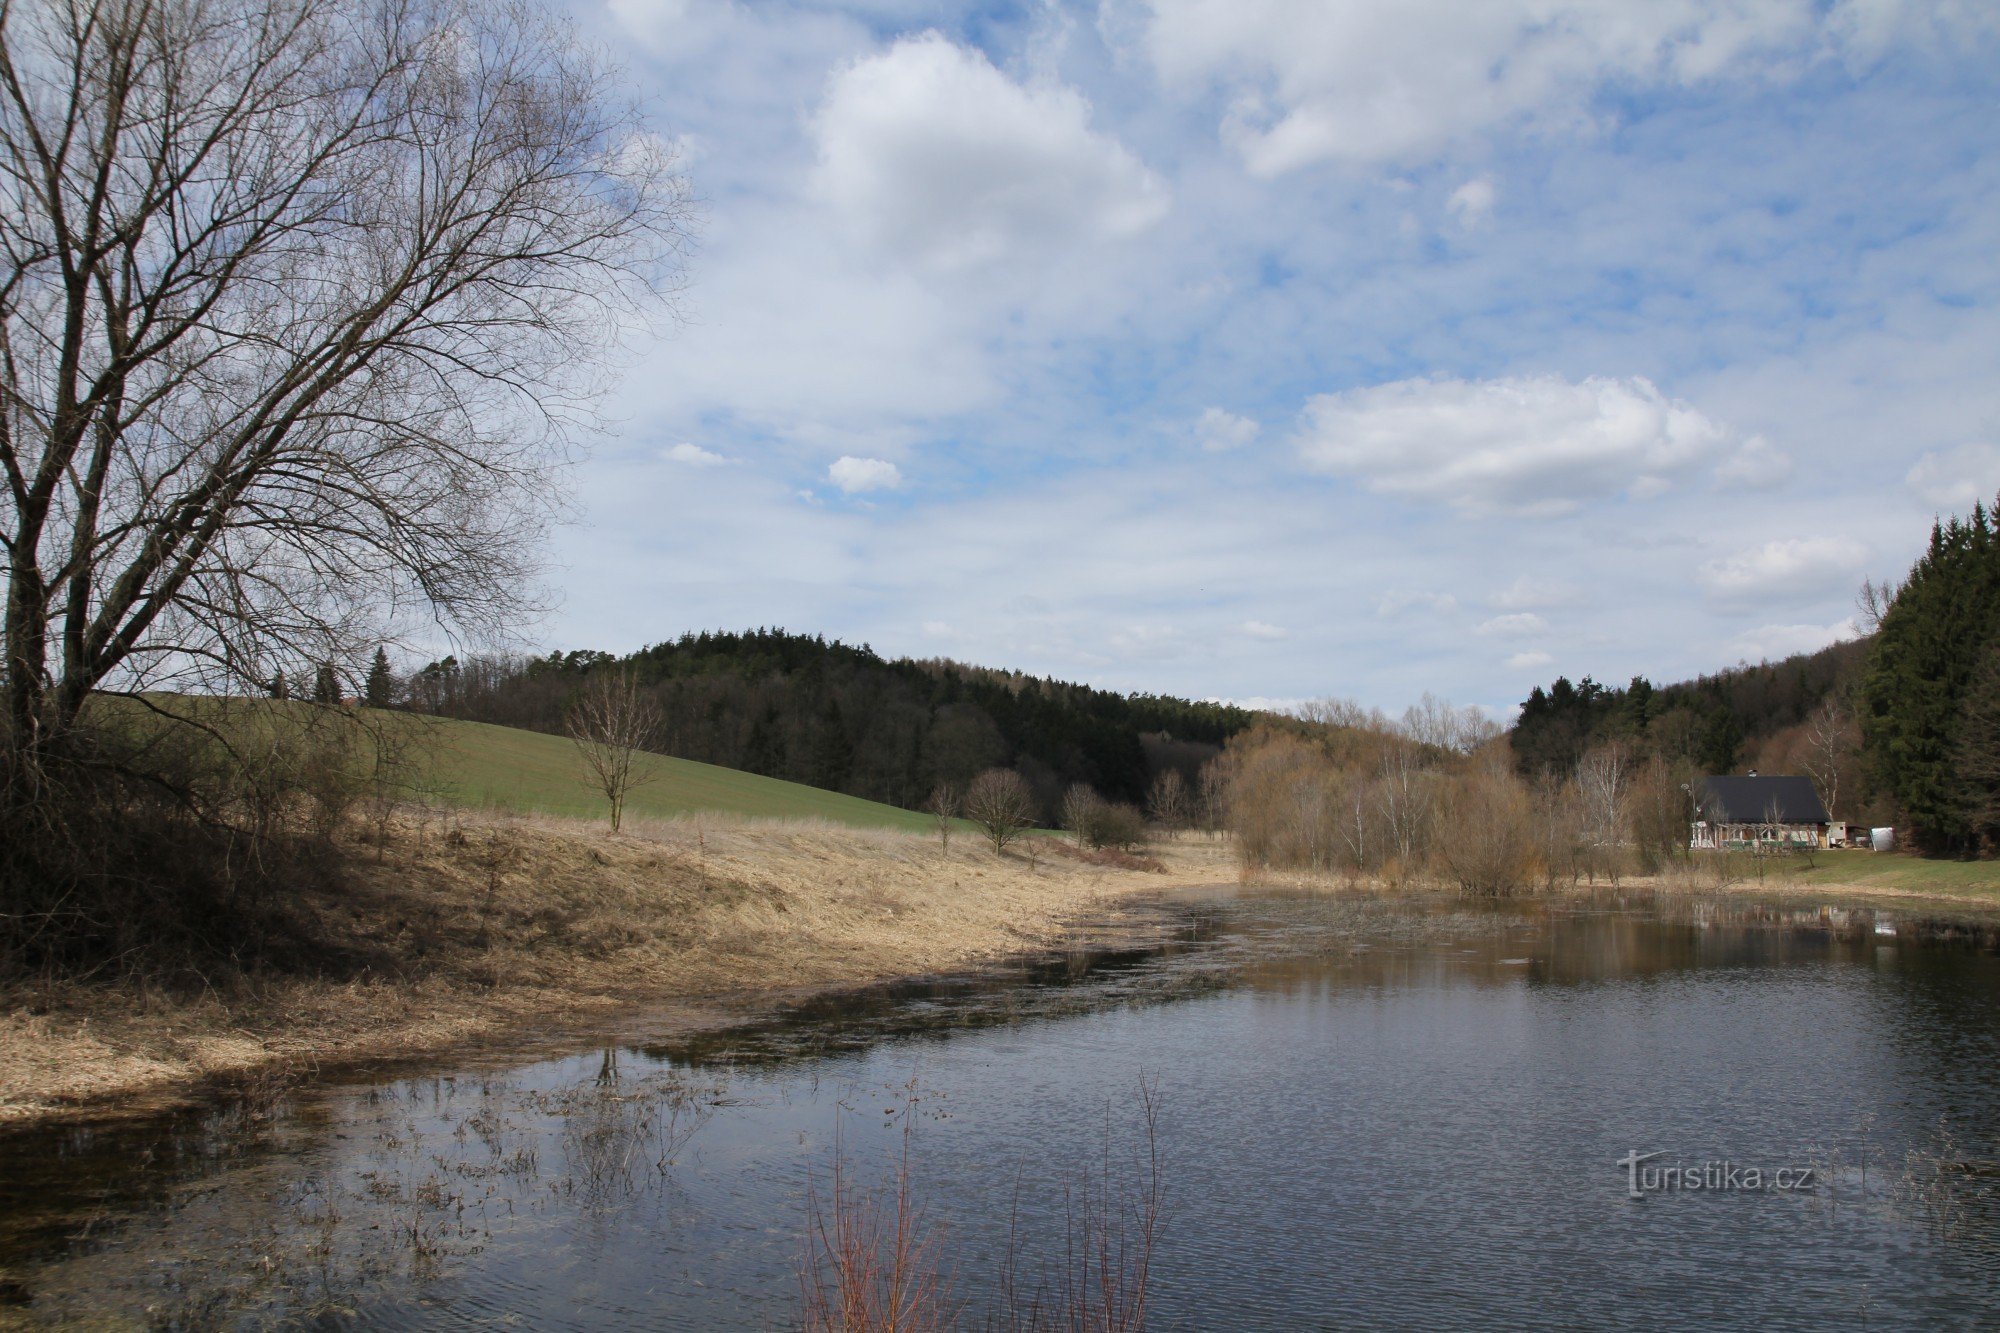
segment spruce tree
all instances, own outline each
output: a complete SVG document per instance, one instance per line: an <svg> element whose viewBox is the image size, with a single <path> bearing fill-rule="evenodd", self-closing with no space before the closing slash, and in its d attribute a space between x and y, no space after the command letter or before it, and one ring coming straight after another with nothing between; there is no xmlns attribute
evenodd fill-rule
<svg viewBox="0 0 2000 1333"><path fill-rule="evenodd" d="M1875 781L1900 805L1917 848L1931 854L1966 854L1975 849L1975 786L1968 774L1959 737L1974 679L1988 648L2000 637L2000 547L1991 513L1976 504L1969 519L1934 525L1930 542L1882 619L1870 657L1862 691L1864 746Z"/></svg>
<svg viewBox="0 0 2000 1333"><path fill-rule="evenodd" d="M313 702L320 704L336 704L340 702L341 694L339 679L334 667L330 664L322 664L316 674L312 697Z"/></svg>
<svg viewBox="0 0 2000 1333"><path fill-rule="evenodd" d="M380 709L391 706L393 693L393 678L385 649L379 645L364 684L364 701L368 707Z"/></svg>

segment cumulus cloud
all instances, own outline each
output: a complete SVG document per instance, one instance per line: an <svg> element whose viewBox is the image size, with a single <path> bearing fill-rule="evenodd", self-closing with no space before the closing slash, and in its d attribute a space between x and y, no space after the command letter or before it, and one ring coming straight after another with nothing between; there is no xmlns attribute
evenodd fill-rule
<svg viewBox="0 0 2000 1333"><path fill-rule="evenodd" d="M1480 177L1468 181L1458 187L1447 199L1447 208L1452 212L1460 227L1470 230L1484 224L1490 217L1497 200L1496 188L1490 177Z"/></svg>
<svg viewBox="0 0 2000 1333"><path fill-rule="evenodd" d="M1552 665L1555 659L1549 654L1541 651L1528 651L1515 654L1506 659L1506 666L1511 669L1520 670L1540 669Z"/></svg>
<svg viewBox="0 0 2000 1333"><path fill-rule="evenodd" d="M882 459L842 456L828 467L828 479L844 493L855 494L884 489L893 489L901 484L901 473L895 464Z"/></svg>
<svg viewBox="0 0 2000 1333"><path fill-rule="evenodd" d="M2000 490L2000 444L1970 443L1951 450L1926 452L1909 471L1905 480L1911 490L1926 501L1942 510L1958 511L1968 509L1976 502L1991 502Z"/></svg>
<svg viewBox="0 0 2000 1333"><path fill-rule="evenodd" d="M1978 6L1936 6L1885 0L1844 0L1823 18L1807 0L1746 5L1737 0L1649 0L1644 5L1585 0L1400 0L1394 4L1353 0L1149 0L1143 42L1158 71L1171 83L1216 83L1235 96L1221 130L1253 174L1270 177L1320 161L1389 162L1435 153L1453 140L1514 123L1556 129L1590 125L1594 94L1609 82L1658 87L1688 86L1715 78L1778 72L1784 62L1826 54L1865 59L1908 26L1891 15L1916 8L1936 15L1932 25L1991 25Z"/></svg>
<svg viewBox="0 0 2000 1333"><path fill-rule="evenodd" d="M1549 629L1548 622L1540 615L1530 612L1521 612L1491 618L1477 626L1473 632L1483 636L1509 638L1520 638L1531 637L1547 633Z"/></svg>
<svg viewBox="0 0 2000 1333"><path fill-rule="evenodd" d="M1290 638L1290 630L1259 620L1245 621L1240 627L1240 632L1247 637L1265 641L1281 641Z"/></svg>
<svg viewBox="0 0 2000 1333"><path fill-rule="evenodd" d="M820 156L814 180L819 195L859 236L889 251L945 268L961 268L1072 241L1126 239L1156 224L1169 209L1168 190L1154 174L1117 140L1091 129L1091 104L1071 87L1046 83L1023 86L996 69L981 52L960 47L934 31L899 41L887 51L853 62L836 73L812 125Z"/></svg>
<svg viewBox="0 0 2000 1333"><path fill-rule="evenodd" d="M1748 601L1773 596L1795 596L1825 593L1857 579L1869 555L1868 547L1853 539L1833 536L1773 540L1702 565L1696 577L1708 595L1723 601Z"/></svg>
<svg viewBox="0 0 2000 1333"><path fill-rule="evenodd" d="M1742 660L1755 661L1777 660L1796 654L1814 652L1831 644L1855 638L1861 633L1854 620L1850 618L1828 625L1797 624L1789 625L1765 625L1733 640L1731 651Z"/></svg>
<svg viewBox="0 0 2000 1333"><path fill-rule="evenodd" d="M1593 377L1574 383L1553 375L1474 381L1451 379L1408 380L1313 397L1307 404L1297 442L1303 462L1320 471L1359 477L1376 492L1447 504L1464 511L1548 515L1574 511L1583 501L1625 493L1642 499L1663 489L1671 477L1710 456L1729 438L1729 431L1683 401L1667 398L1646 378L1616 379Z"/></svg>
<svg viewBox="0 0 2000 1333"><path fill-rule="evenodd" d="M1789 480L1795 469L1794 459L1777 449L1761 436L1752 436L1718 465L1715 471L1715 479L1720 485L1765 489L1775 488Z"/></svg>
<svg viewBox="0 0 2000 1333"><path fill-rule="evenodd" d="M1253 419L1232 413L1218 407L1210 407L1201 414L1194 426L1195 435L1204 449L1214 452L1228 451L1243 447L1254 441L1260 430L1259 423Z"/></svg>
<svg viewBox="0 0 2000 1333"><path fill-rule="evenodd" d="M666 461L694 467L711 467L723 465L728 461L725 457L688 442L680 442L662 451L660 457Z"/></svg>

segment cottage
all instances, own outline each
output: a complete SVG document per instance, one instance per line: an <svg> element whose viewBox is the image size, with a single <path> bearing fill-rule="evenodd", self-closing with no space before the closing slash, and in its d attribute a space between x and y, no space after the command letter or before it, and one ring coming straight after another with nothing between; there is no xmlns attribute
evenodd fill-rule
<svg viewBox="0 0 2000 1333"><path fill-rule="evenodd" d="M1775 847L1825 847L1829 845L1830 816L1809 778L1797 776L1762 776L1753 771L1746 775L1703 779L1693 791L1697 811L1689 846L1699 849L1747 849Z"/></svg>

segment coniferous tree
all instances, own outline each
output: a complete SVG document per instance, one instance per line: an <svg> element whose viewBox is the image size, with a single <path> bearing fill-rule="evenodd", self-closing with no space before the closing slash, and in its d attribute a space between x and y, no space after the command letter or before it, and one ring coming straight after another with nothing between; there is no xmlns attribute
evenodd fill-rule
<svg viewBox="0 0 2000 1333"><path fill-rule="evenodd" d="M341 694L339 679L334 667L330 664L322 664L316 673L312 696L313 702L320 704L336 704L340 702Z"/></svg>
<svg viewBox="0 0 2000 1333"><path fill-rule="evenodd" d="M273 674L268 686L268 693L271 698L281 700L289 698L290 694L289 687L284 673L281 668Z"/></svg>
<svg viewBox="0 0 2000 1333"><path fill-rule="evenodd" d="M379 646L364 683L364 701L368 707L382 709L391 706L393 695L393 677L385 649Z"/></svg>
<svg viewBox="0 0 2000 1333"><path fill-rule="evenodd" d="M1955 756L1956 766L1967 787L1967 810L1972 831L1984 852L2000 851L2000 641L1989 642L1969 686L1962 711Z"/></svg>
<svg viewBox="0 0 2000 1333"><path fill-rule="evenodd" d="M1975 849L1975 786L1964 765L1960 734L1976 673L2000 629L2000 545L1991 514L1976 504L1970 517L1934 525L1929 544L1884 615L1876 635L1862 689L1864 746L1875 781L1901 806L1917 848L1933 854L1965 854Z"/></svg>

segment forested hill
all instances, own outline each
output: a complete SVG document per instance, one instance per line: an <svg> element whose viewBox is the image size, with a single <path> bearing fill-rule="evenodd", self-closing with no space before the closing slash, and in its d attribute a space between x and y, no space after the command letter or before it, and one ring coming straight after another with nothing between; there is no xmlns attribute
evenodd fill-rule
<svg viewBox="0 0 2000 1333"><path fill-rule="evenodd" d="M935 659L884 659L870 648L772 629L690 634L621 658L589 651L538 658L433 662L408 681L410 706L444 715L550 732L562 731L564 710L588 672L627 666L658 702L665 720L657 748L667 753L914 809L940 781L961 785L988 766L1012 766L1028 778L1051 810L1068 783L1088 782L1108 799L1140 802L1155 772L1177 767L1187 779L1255 716L1242 708L1154 695L1123 695L1083 685Z"/></svg>
<svg viewBox="0 0 2000 1333"><path fill-rule="evenodd" d="M1869 640L1862 638L1773 662L1741 665L1683 682L1656 687L1642 675L1622 687L1604 686L1587 676L1577 683L1561 677L1549 688L1536 687L1524 702L1511 738L1518 767L1525 773L1568 772L1585 752L1608 739L1626 739L1651 752L1709 773L1727 773L1756 758L1769 744L1806 723L1829 700L1850 700L1868 660Z"/></svg>

